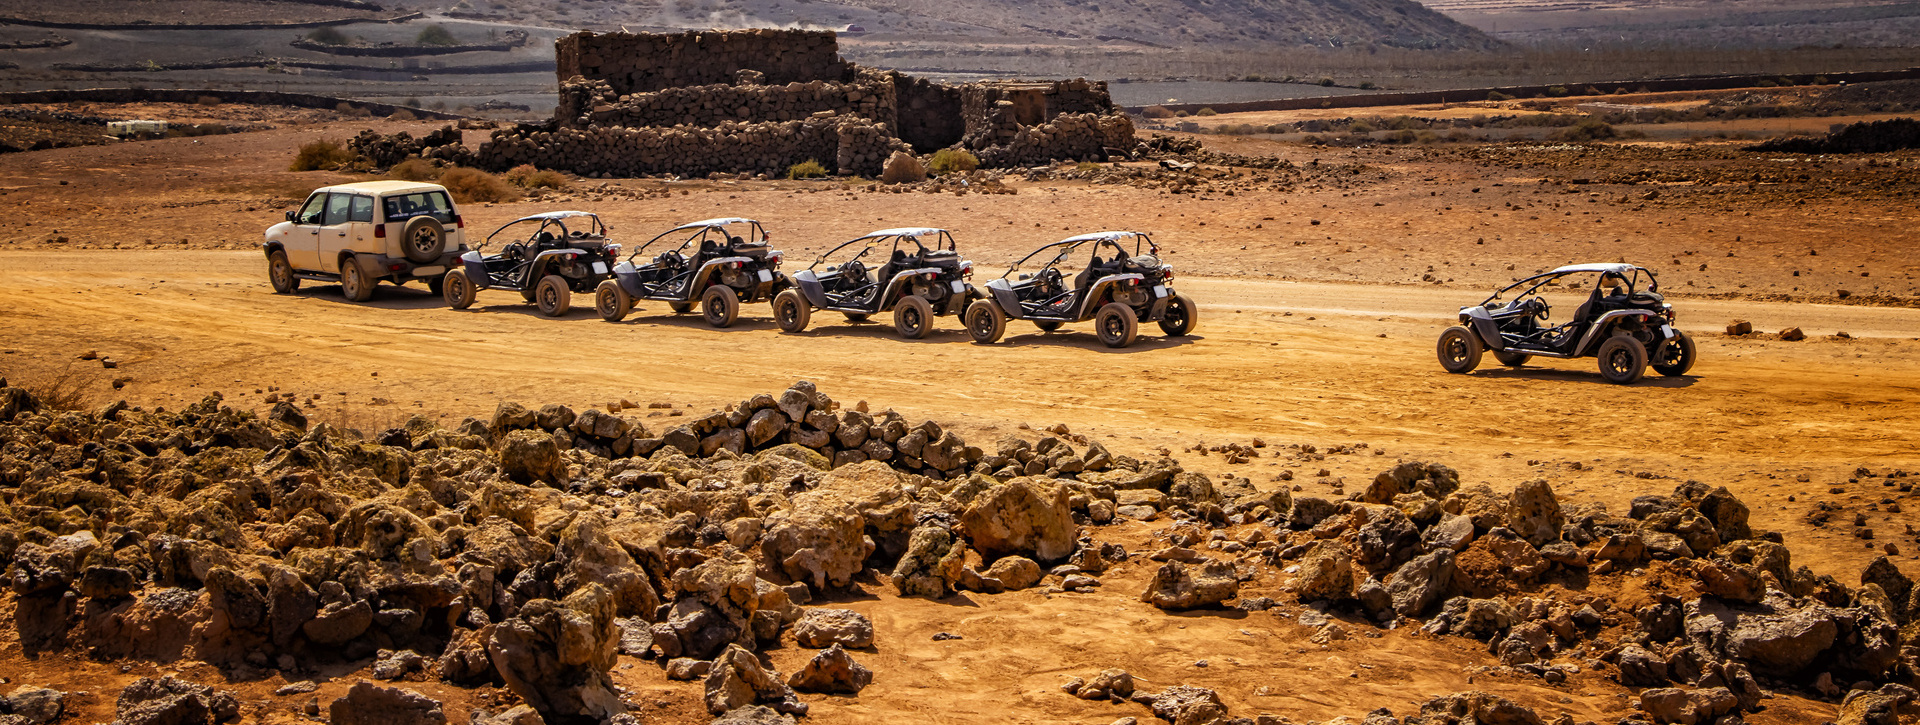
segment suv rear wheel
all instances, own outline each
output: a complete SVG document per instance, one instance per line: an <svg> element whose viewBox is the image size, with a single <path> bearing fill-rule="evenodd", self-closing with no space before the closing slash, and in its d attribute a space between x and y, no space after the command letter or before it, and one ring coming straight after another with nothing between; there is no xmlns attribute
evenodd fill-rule
<svg viewBox="0 0 1920 725"><path fill-rule="evenodd" d="M341 287L344 295L349 301L362 302L371 299L376 282L368 277L357 261L350 257L342 259L341 270Z"/></svg>
<svg viewBox="0 0 1920 725"><path fill-rule="evenodd" d="M558 317L570 310L572 293L565 278L558 275L547 275L541 279L535 290L536 303L541 313L550 317Z"/></svg>
<svg viewBox="0 0 1920 725"><path fill-rule="evenodd" d="M268 255L270 284L277 294L290 294L298 290L301 280L295 276L284 252L276 249Z"/></svg>

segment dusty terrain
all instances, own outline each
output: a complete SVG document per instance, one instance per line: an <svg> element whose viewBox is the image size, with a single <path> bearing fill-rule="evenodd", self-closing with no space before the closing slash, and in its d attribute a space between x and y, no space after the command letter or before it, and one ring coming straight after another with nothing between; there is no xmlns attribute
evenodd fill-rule
<svg viewBox="0 0 1920 725"><path fill-rule="evenodd" d="M500 400L589 408L621 400L669 403L690 417L806 378L837 398L936 420L982 443L1059 423L1132 457L1171 451L1189 469L1329 498L1404 460L1440 461L1503 493L1525 479L1546 478L1567 502L1603 502L1620 514L1635 495L1668 493L1685 480L1727 487L1751 506L1754 529L1780 531L1796 562L1852 586L1868 561L1893 545L1895 563L1913 573L1920 550L1887 472L1920 468L1920 290L1914 153L1846 158L1761 156L1721 143L1336 149L1209 136L1209 150L1288 160L1291 171L1202 168L1197 184L1124 183L1116 170L1075 172L1089 179L1009 180L1017 195L885 194L841 182L578 180L563 198L466 207L471 239L523 213L563 207L597 211L630 246L677 222L738 213L763 220L793 267L832 243L875 228L916 224L949 227L985 278L1038 243L1103 227L1150 231L1203 311L1198 336L1107 351L1081 326L1048 335L1016 324L1001 345L973 346L949 319L927 341L900 341L885 324L848 325L818 317L808 333L781 335L758 306L736 328L718 331L650 304L620 325L599 321L581 297L565 320L543 319L508 293L484 292L474 310L455 312L422 290L385 287L366 305L344 302L335 287L310 283L293 297L271 294L254 242L308 188L354 176L283 171L298 141L347 137L364 127L425 132L432 124L332 122L235 135L0 155L0 349L0 373L14 384L82 383L89 407L116 399L175 411L218 390L235 409L266 411L268 393L313 399L312 419L372 433L424 414L449 428L468 416L487 420ZM1121 666L1155 686L1194 684L1218 689L1237 717L1271 713L1307 722L1392 706L1401 716L1429 696L1479 688L1582 721L1613 721L1629 713L1628 690L1592 672L1554 687L1534 678L1475 674L1496 661L1478 641L1395 632L1323 645L1287 616L1226 610L1168 616L1136 598L1154 568L1144 561L1113 570L1095 593L1046 595L1039 589L945 600L903 599L874 581L836 600L874 618L879 647L857 655L877 676L859 697L810 697L816 722L965 721L1106 722L1144 709L1077 700L1057 690L1065 679ZM1434 362L1433 341L1455 310L1516 276L1566 262L1624 260L1654 267L1702 354L1692 375L1620 387L1603 384L1585 360L1449 377ZM133 678L172 671L270 702L276 718L309 696L272 698L281 676L250 679L191 663L98 663L72 652L24 658L11 632L0 633L0 681L90 692L74 702L85 722L111 720L115 692ZM653 664L623 656L614 673L649 722L704 722L698 683L668 682ZM1749 723L1805 723L1834 718L1837 704L1782 690ZM468 707L511 703L506 690L411 682L463 722ZM1237 465L1186 448L1260 440L1268 446L1317 445L1320 457L1263 456ZM1156 520L1102 528L1101 538L1147 552ZM323 672L322 706L365 674L361 664ZM810 655L790 644L769 654L784 673ZM1733 318L1752 320L1760 334L1735 339L1720 331ZM1858 512L1877 535L1864 541L1845 520ZM1806 515L1823 503L1841 512L1817 526ZM672 422L668 409L642 410L650 427ZM1790 343L1771 333L1797 325L1809 339ZM80 357L91 351L115 360L113 370Z"/></svg>

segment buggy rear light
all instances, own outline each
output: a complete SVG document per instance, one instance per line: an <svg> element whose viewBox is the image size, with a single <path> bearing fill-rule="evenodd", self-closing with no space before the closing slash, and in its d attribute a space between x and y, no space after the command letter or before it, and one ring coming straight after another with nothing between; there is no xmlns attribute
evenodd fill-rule
<svg viewBox="0 0 1920 725"><path fill-rule="evenodd" d="M387 227L386 223L374 224L374 238L387 238Z"/></svg>
<svg viewBox="0 0 1920 725"><path fill-rule="evenodd" d="M399 263L396 263L388 265L388 269L391 271L400 271L405 269L406 265Z"/></svg>
<svg viewBox="0 0 1920 725"><path fill-rule="evenodd" d="M777 266L783 261L784 257L783 253L779 250L771 250L766 258L774 265Z"/></svg>
<svg viewBox="0 0 1920 725"><path fill-rule="evenodd" d="M973 264L969 261L964 261L960 267L960 272L963 277L971 277L973 270Z"/></svg>

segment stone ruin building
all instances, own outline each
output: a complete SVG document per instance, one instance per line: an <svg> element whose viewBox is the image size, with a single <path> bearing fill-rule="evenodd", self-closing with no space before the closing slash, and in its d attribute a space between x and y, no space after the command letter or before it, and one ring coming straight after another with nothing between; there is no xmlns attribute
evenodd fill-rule
<svg viewBox="0 0 1920 725"><path fill-rule="evenodd" d="M876 176L894 151L925 155L950 146L967 149L989 168L1030 166L1060 160L1103 160L1132 153L1137 145L1131 120L1114 107L1104 82L1080 79L1044 82L999 81L949 85L890 71L862 67L839 58L836 35L827 31L757 29L666 34L581 32L556 40L559 99L552 121L497 130L470 162L496 171L524 164L598 177L751 173L784 174L790 165L813 160L837 174ZM439 149L422 149L422 156L443 157Z"/></svg>

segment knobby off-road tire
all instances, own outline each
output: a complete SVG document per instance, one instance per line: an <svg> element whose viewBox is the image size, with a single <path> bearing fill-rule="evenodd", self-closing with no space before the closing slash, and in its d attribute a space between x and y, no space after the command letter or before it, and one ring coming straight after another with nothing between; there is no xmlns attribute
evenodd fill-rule
<svg viewBox="0 0 1920 725"><path fill-rule="evenodd" d="M442 295L450 308L458 310L468 309L474 302L477 296L477 287L468 276L464 269L455 269L445 274L442 283Z"/></svg>
<svg viewBox="0 0 1920 725"><path fill-rule="evenodd" d="M810 321L811 307L798 289L790 288L776 294L771 303L773 315L778 326L783 332L796 333L805 330Z"/></svg>
<svg viewBox="0 0 1920 725"><path fill-rule="evenodd" d="M913 295L907 295L894 305L894 323L898 334L907 339L924 339L930 333L933 317L932 307L924 298Z"/></svg>
<svg viewBox="0 0 1920 725"><path fill-rule="evenodd" d="M268 254L269 270L269 281L276 294L291 294L299 289L301 280L294 276L294 272L283 251L277 250Z"/></svg>
<svg viewBox="0 0 1920 725"><path fill-rule="evenodd" d="M609 322L619 322L631 312L633 302L631 297L619 284L616 280L608 279L601 282L595 289L595 309L602 319Z"/></svg>
<svg viewBox="0 0 1920 725"><path fill-rule="evenodd" d="M1440 337L1437 346L1437 355L1440 363L1447 372L1459 374L1469 373L1479 365L1484 349L1482 343L1476 335L1465 327L1455 326L1444 331Z"/></svg>
<svg viewBox="0 0 1920 725"><path fill-rule="evenodd" d="M1191 334L1197 326L1199 314L1191 299L1183 294L1177 294L1167 304L1163 312L1162 318L1158 323L1164 334L1170 337L1183 337Z"/></svg>
<svg viewBox="0 0 1920 725"><path fill-rule="evenodd" d="M549 317L560 317L570 310L572 293L565 278L559 275L548 275L543 277L535 288L536 304L542 314Z"/></svg>
<svg viewBox="0 0 1920 725"><path fill-rule="evenodd" d="M1624 334L1615 334L1602 343L1597 354L1599 370L1606 381L1618 384L1629 384L1637 381L1643 377L1647 364L1647 353L1643 344L1632 336Z"/></svg>
<svg viewBox="0 0 1920 725"><path fill-rule="evenodd" d="M1052 332L1060 328L1063 322L1055 320L1035 320L1034 325L1044 332Z"/></svg>
<svg viewBox="0 0 1920 725"><path fill-rule="evenodd" d="M376 281L369 277L356 261L350 257L342 261L341 278L341 286L343 294L349 301L364 302L371 299Z"/></svg>
<svg viewBox="0 0 1920 725"><path fill-rule="evenodd" d="M401 237L403 252L407 259L417 264L429 264L438 261L445 251L447 233L445 227L437 219L427 216L417 216L405 223Z"/></svg>
<svg viewBox="0 0 1920 725"><path fill-rule="evenodd" d="M1497 361L1504 366L1516 368L1520 367L1527 363L1531 358L1529 354L1506 351L1493 351L1493 354Z"/></svg>
<svg viewBox="0 0 1920 725"><path fill-rule="evenodd" d="M1691 338L1684 333L1678 333L1675 338L1663 342L1659 347L1652 362L1653 369L1665 377L1686 375L1694 364L1696 357L1696 347Z"/></svg>
<svg viewBox="0 0 1920 725"><path fill-rule="evenodd" d="M676 314L684 314L690 312L693 308L693 303L689 302L669 302L668 306L671 311Z"/></svg>
<svg viewBox="0 0 1920 725"><path fill-rule="evenodd" d="M737 319L739 308L738 294L732 288L725 285L712 285L702 295L702 310L704 318L714 328L725 328L731 326Z"/></svg>
<svg viewBox="0 0 1920 725"><path fill-rule="evenodd" d="M972 302L964 311L964 322L970 336L978 344L994 344L1002 338L1005 332L1007 319L998 305L994 301L982 299Z"/></svg>
<svg viewBox="0 0 1920 725"><path fill-rule="evenodd" d="M1101 307L1095 317L1096 330L1101 341L1109 348L1125 348L1134 342L1138 333L1138 317L1131 307L1117 302L1112 302Z"/></svg>

